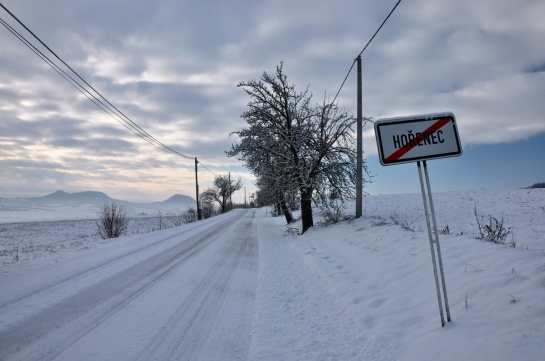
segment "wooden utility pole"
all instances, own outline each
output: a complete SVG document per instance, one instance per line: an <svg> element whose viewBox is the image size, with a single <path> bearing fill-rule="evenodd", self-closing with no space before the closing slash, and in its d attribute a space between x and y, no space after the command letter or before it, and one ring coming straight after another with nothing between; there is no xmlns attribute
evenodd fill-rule
<svg viewBox="0 0 545 361"><path fill-rule="evenodd" d="M198 162L197 157L195 157L195 175L196 189L196 193L197 213L197 218L199 221L202 220L202 212L200 203L199 198L199 194L198 175L198 170L197 166Z"/></svg>
<svg viewBox="0 0 545 361"><path fill-rule="evenodd" d="M229 195L228 193L229 199L229 210L232 209L232 200L231 183L231 176L229 171L228 189Z"/></svg>
<svg viewBox="0 0 545 361"><path fill-rule="evenodd" d="M362 80L361 59L361 55L356 59L357 63L357 108L357 163L356 206L356 212L355 217L358 218L362 216L362 188L363 184L362 179L362 158L363 154L362 147Z"/></svg>

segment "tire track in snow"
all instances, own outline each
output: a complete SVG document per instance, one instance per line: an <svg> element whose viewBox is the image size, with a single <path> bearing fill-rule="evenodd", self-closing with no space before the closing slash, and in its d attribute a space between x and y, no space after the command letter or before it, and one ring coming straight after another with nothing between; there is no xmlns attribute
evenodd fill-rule
<svg viewBox="0 0 545 361"><path fill-rule="evenodd" d="M53 307L42 313L28 319L6 332L0 333L0 359L4 360L12 356L16 359L24 360L37 359L44 360L53 359L89 333L114 314L121 310L132 301L174 270L181 266L200 252L221 236L225 228L233 224L232 216L195 237L137 264L119 274L113 276L79 293L70 299ZM134 254L142 249L129 253Z"/></svg>
<svg viewBox="0 0 545 361"><path fill-rule="evenodd" d="M235 281L239 270L244 266L244 262L249 258L256 272L258 266L253 260L257 259L257 238L252 231L253 225L252 220L246 223L240 233L227 247L224 257L209 270L195 287L190 297L183 302L172 315L169 322L154 336L138 359L140 361L169 359L184 360L204 360L211 361L215 356L225 360L226 352L230 352L233 360L237 355L245 358L248 351L250 338L238 335L239 341L231 340L232 344L222 350L211 350L207 346L217 320ZM251 326L251 314L247 321L247 331ZM202 355L205 348L208 354ZM249 297L254 299L255 293ZM160 358L153 356L159 354ZM255 210L252 219L255 215Z"/></svg>

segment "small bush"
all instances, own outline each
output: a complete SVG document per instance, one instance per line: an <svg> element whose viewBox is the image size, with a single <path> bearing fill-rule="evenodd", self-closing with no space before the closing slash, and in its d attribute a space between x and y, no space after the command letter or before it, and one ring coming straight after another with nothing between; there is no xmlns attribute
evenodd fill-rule
<svg viewBox="0 0 545 361"><path fill-rule="evenodd" d="M129 222L129 218L125 211L124 207L114 202L110 204L104 204L97 215L98 219L96 222L97 229L100 236L103 239L117 238L126 232Z"/></svg>
<svg viewBox="0 0 545 361"><path fill-rule="evenodd" d="M195 222L197 221L197 211L196 207L192 206L188 206L186 210L184 211L179 211L174 215L169 217L169 219L175 227L185 224Z"/></svg>
<svg viewBox="0 0 545 361"><path fill-rule="evenodd" d="M9 252L12 257L12 263L15 263L19 261L19 246L14 246Z"/></svg>
<svg viewBox="0 0 545 361"><path fill-rule="evenodd" d="M168 217L169 220L175 228L183 224L183 218L182 213L181 211L177 211L175 214Z"/></svg>
<svg viewBox="0 0 545 361"><path fill-rule="evenodd" d="M450 235L450 229L448 225L447 224L444 228L439 231L440 234L445 235Z"/></svg>
<svg viewBox="0 0 545 361"><path fill-rule="evenodd" d="M207 219L215 215L216 213L215 207L213 203L211 202L206 202L204 201L200 204L202 204L202 208L201 210L203 219Z"/></svg>
<svg viewBox="0 0 545 361"><path fill-rule="evenodd" d="M372 221L373 219L372 227L379 227L384 226L388 224L386 220L383 218L379 216L371 216Z"/></svg>
<svg viewBox="0 0 545 361"><path fill-rule="evenodd" d="M197 211L196 207L191 206L187 206L189 207L183 212L181 214L182 219L183 223L191 223L197 221Z"/></svg>
<svg viewBox="0 0 545 361"><path fill-rule="evenodd" d="M345 208L344 200L338 196L337 192L332 191L328 198L323 197L318 201L318 205L322 212L322 216L324 217L324 223L325 225L337 223L342 220L348 219L343 212Z"/></svg>
<svg viewBox="0 0 545 361"><path fill-rule="evenodd" d="M342 213L343 208L341 205L333 201L328 204L322 206L322 214L324 218L325 223L328 224L336 223L340 221L343 217L343 211Z"/></svg>
<svg viewBox="0 0 545 361"><path fill-rule="evenodd" d="M163 222L163 218L164 218L162 213L161 210L158 210L157 212L158 230L162 230L164 227Z"/></svg>
<svg viewBox="0 0 545 361"><path fill-rule="evenodd" d="M394 225L399 225L401 224L401 220L400 220L398 215L394 210L390 216L390 218L392 221Z"/></svg>
<svg viewBox="0 0 545 361"><path fill-rule="evenodd" d="M505 229L503 214L500 222L496 217L489 216L489 221L487 225L484 221L484 216L479 216L477 212L476 205L474 211L480 236L477 239L481 239L497 244L506 244L506 240L511 231L511 227ZM514 239L511 244L515 244Z"/></svg>
<svg viewBox="0 0 545 361"><path fill-rule="evenodd" d="M395 225L397 225L401 226L404 230L412 232L421 232L422 230L421 226L416 226L413 224L409 224L408 220L405 218L404 220L400 220L400 219L398 215L395 211L390 215L390 218Z"/></svg>

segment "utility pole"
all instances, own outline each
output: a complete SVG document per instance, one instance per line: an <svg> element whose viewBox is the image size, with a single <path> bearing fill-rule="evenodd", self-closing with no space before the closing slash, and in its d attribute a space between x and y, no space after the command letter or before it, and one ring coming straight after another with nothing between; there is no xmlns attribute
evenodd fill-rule
<svg viewBox="0 0 545 361"><path fill-rule="evenodd" d="M197 157L195 157L195 175L196 189L196 193L197 213L197 218L199 221L202 220L202 212L199 199L199 194L198 175L198 170L197 166L198 162Z"/></svg>
<svg viewBox="0 0 545 361"><path fill-rule="evenodd" d="M229 210L232 209L232 200L231 183L231 176L229 171L228 186L229 195L228 193L229 199L229 207L228 205Z"/></svg>
<svg viewBox="0 0 545 361"><path fill-rule="evenodd" d="M363 184L362 179L362 133L362 80L361 59L361 55L356 58L357 64L357 132L357 163L356 206L356 212L355 217L358 218L362 216L362 188Z"/></svg>
<svg viewBox="0 0 545 361"><path fill-rule="evenodd" d="M244 195L245 193L244 199L244 203L245 207L247 207L247 203L246 199L247 201L246 196L246 187L244 187Z"/></svg>

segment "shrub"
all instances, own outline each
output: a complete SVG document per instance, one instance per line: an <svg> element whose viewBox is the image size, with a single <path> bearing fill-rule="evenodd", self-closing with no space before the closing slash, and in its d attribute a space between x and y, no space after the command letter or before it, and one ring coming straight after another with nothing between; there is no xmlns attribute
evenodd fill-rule
<svg viewBox="0 0 545 361"><path fill-rule="evenodd" d="M158 229L158 230L162 230L164 228L163 223L163 215L160 209L159 211L158 209L157 213Z"/></svg>
<svg viewBox="0 0 545 361"><path fill-rule="evenodd" d="M480 236L477 239L481 239L497 244L506 244L506 239L509 234L511 230L511 227L505 229L503 214L500 222L496 217L489 216L489 224L484 223L484 216L479 216L477 212L476 205L474 211ZM515 244L514 240L511 245Z"/></svg>
<svg viewBox="0 0 545 361"><path fill-rule="evenodd" d="M14 246L9 252L12 257L12 263L18 262L19 260L19 246Z"/></svg>
<svg viewBox="0 0 545 361"><path fill-rule="evenodd" d="M445 235L450 235L450 229L448 225L447 224L444 228L439 231L440 234Z"/></svg>
<svg viewBox="0 0 545 361"><path fill-rule="evenodd" d="M175 228L183 224L183 220L182 213L181 211L177 211L175 214L168 217L169 220Z"/></svg>
<svg viewBox="0 0 545 361"><path fill-rule="evenodd" d="M181 216L183 223L191 223L196 221L197 219L197 211L196 207L190 206L188 206L188 207L185 211L181 213Z"/></svg>
<svg viewBox="0 0 545 361"><path fill-rule="evenodd" d="M395 225L397 225L401 226L404 230L412 232L421 232L422 230L421 226L416 226L412 224L409 224L407 219L406 216L404 220L400 220L400 219L398 215L395 211L391 214L390 218Z"/></svg>
<svg viewBox="0 0 545 361"><path fill-rule="evenodd" d="M129 222L129 218L125 211L125 208L113 201L112 203L103 205L100 209L99 213L97 213L98 219L96 222L97 229L100 236L103 239L117 238L127 231Z"/></svg>
<svg viewBox="0 0 545 361"><path fill-rule="evenodd" d="M322 204L320 208L321 208L325 223L328 224L336 223L343 219L343 205L337 200L332 200L327 203Z"/></svg>
<svg viewBox="0 0 545 361"><path fill-rule="evenodd" d="M344 215L343 211L345 208L344 200L338 196L338 192L332 191L328 198L324 197L320 198L317 203L322 212L322 216L324 217L324 223L325 225L337 223L342 220L349 219Z"/></svg>

